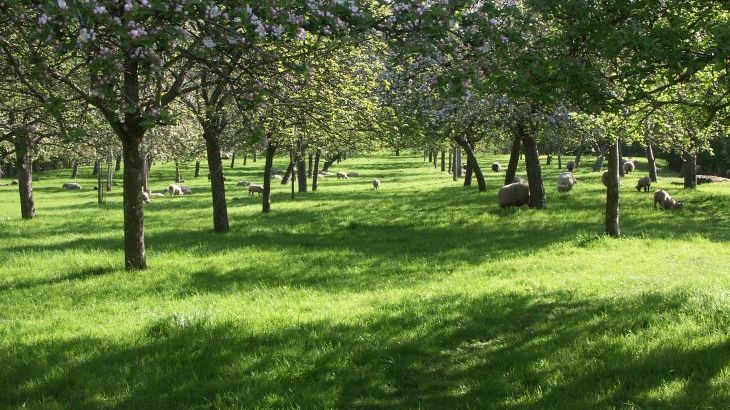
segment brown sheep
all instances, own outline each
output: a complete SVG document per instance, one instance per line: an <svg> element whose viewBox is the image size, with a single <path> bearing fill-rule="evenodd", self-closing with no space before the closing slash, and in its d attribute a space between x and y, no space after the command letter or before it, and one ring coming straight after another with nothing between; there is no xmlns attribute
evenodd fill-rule
<svg viewBox="0 0 730 410"><path fill-rule="evenodd" d="M663 190L657 190L654 195L654 201L653 205L656 210L658 204L664 209L676 209L680 210L683 208L683 204L677 201L667 192Z"/></svg>
<svg viewBox="0 0 730 410"><path fill-rule="evenodd" d="M649 176L645 176L643 177L642 177L638 180L636 188L639 193L643 188L644 192L649 192L652 182L650 177Z"/></svg>
<svg viewBox="0 0 730 410"><path fill-rule="evenodd" d="M249 194L251 196L255 193L259 194L259 196L263 194L264 190L263 186L254 184L250 184L248 188Z"/></svg>

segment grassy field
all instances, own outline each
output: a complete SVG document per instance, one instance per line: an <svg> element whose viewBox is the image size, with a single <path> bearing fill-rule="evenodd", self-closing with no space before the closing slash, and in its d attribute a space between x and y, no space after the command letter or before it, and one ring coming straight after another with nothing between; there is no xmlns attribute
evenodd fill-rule
<svg viewBox="0 0 730 410"><path fill-rule="evenodd" d="M652 195L632 188L647 166L622 181L622 240L602 236L605 193L598 174L585 167L576 172L579 183L571 194L556 194L556 167L544 168L549 210L498 209L495 196L504 174L488 173L488 193L479 194L413 156L377 156L349 159L332 170L359 171L364 176L344 181L322 179L319 192L289 198L288 187L276 184L270 215L262 215L260 201L234 185L237 179L261 180L263 161L227 171L230 234L213 234L208 180L187 179L195 194L189 197L157 198L145 209L149 271L123 271L121 191L119 184L104 208L97 208L92 179L81 179L83 192L62 191L68 170L36 175L35 190L38 215L34 221L21 221L16 186L0 187L0 408L314 408L422 408L445 409L490 408L730 408L730 183L703 185L692 193L672 184L677 178L663 177L657 185L686 203L684 211L664 212L652 209ZM152 188L159 192L173 180L173 166L157 163L152 170ZM371 190L373 176L384 182L381 192ZM482 158L484 165L505 156ZM275 166L285 168L283 157ZM90 168L79 172L89 178Z"/></svg>

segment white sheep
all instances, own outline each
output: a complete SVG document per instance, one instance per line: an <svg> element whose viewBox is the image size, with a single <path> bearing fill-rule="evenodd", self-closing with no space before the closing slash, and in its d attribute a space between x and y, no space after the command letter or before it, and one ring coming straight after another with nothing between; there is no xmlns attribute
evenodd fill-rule
<svg viewBox="0 0 730 410"><path fill-rule="evenodd" d="M179 185L173 184L169 186L167 190L171 197L176 195L181 196L185 195L184 194L182 190L182 189Z"/></svg>
<svg viewBox="0 0 730 410"><path fill-rule="evenodd" d="M558 192L569 192L577 184L577 180L574 177L571 172L566 172L559 175L557 181L557 188Z"/></svg>
<svg viewBox="0 0 730 410"><path fill-rule="evenodd" d="M652 182L650 177L649 176L645 176L640 178L637 182L636 188L639 193L643 188L644 192L649 192Z"/></svg>
<svg viewBox="0 0 730 410"><path fill-rule="evenodd" d="M64 189L71 190L81 190L82 188L80 184L76 183L64 183L63 186Z"/></svg>
<svg viewBox="0 0 730 410"><path fill-rule="evenodd" d="M506 185L501 188L498 194L498 198L499 206L502 208L513 206L519 207L529 203L530 195L528 183L514 183L512 184Z"/></svg>
<svg viewBox="0 0 730 410"><path fill-rule="evenodd" d="M259 196L263 194L264 193L264 189L263 186L255 184L251 184L248 188L249 194L251 196L255 193L259 194Z"/></svg>
<svg viewBox="0 0 730 410"><path fill-rule="evenodd" d="M340 171L336 173L337 179L348 179L348 174Z"/></svg>
<svg viewBox="0 0 730 410"><path fill-rule="evenodd" d="M654 195L654 203L653 205L656 210L658 204L664 209L683 209L683 204L677 201L667 192L663 190L657 190Z"/></svg>
<svg viewBox="0 0 730 410"><path fill-rule="evenodd" d="M381 181L378 179L374 179L373 182L373 188L376 190L380 190L381 185Z"/></svg>

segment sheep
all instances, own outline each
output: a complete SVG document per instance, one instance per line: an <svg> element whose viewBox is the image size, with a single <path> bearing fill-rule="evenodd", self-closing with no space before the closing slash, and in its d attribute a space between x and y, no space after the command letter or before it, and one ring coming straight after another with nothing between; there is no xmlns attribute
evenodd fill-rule
<svg viewBox="0 0 730 410"><path fill-rule="evenodd" d="M498 198L499 206L502 208L513 206L519 207L528 203L530 198L529 185L526 183L511 183L513 184L506 185L501 188L498 194Z"/></svg>
<svg viewBox="0 0 730 410"><path fill-rule="evenodd" d="M666 210L671 209L683 209L683 204L677 201L667 192L663 190L657 190L654 195L654 201L653 205L656 210L658 203L662 208Z"/></svg>
<svg viewBox="0 0 730 410"><path fill-rule="evenodd" d="M655 167L656 173L656 175L660 175L662 171L662 168L660 167Z"/></svg>
<svg viewBox="0 0 730 410"><path fill-rule="evenodd" d="M494 162L491 164L491 168L493 172L500 172L501 170L501 166L499 162Z"/></svg>
<svg viewBox="0 0 730 410"><path fill-rule="evenodd" d="M251 197L254 193L258 193L259 195L263 194L264 190L263 186L255 184L251 184L248 188L249 194Z"/></svg>
<svg viewBox="0 0 730 410"><path fill-rule="evenodd" d="M340 171L336 173L337 179L348 179L348 174Z"/></svg>
<svg viewBox="0 0 730 410"><path fill-rule="evenodd" d="M19 185L19 183L17 179L16 180L12 180L10 184L11 185Z"/></svg>
<svg viewBox="0 0 730 410"><path fill-rule="evenodd" d="M643 188L644 192L649 192L652 182L650 177L649 176L645 176L643 177L642 177L638 180L636 188L639 193Z"/></svg>
<svg viewBox="0 0 730 410"><path fill-rule="evenodd" d="M635 170L635 164L633 163L634 162L628 161L624 163L623 166L624 173L629 174Z"/></svg>
<svg viewBox="0 0 730 410"><path fill-rule="evenodd" d="M140 199L141 199L143 203L150 203L150 196L147 192L143 191L141 191L140 194Z"/></svg>
<svg viewBox="0 0 730 410"><path fill-rule="evenodd" d="M76 183L64 183L62 187L65 189L70 190L81 190L82 188L80 184Z"/></svg>
<svg viewBox="0 0 730 410"><path fill-rule="evenodd" d="M565 172L558 176L557 184L557 188L558 192L568 192L577 184L577 180L574 177L571 172Z"/></svg>
<svg viewBox="0 0 730 410"><path fill-rule="evenodd" d="M237 186L246 187L252 184L251 183L251 182L244 180L237 182Z"/></svg>
<svg viewBox="0 0 730 410"><path fill-rule="evenodd" d="M279 180L283 180L283 175L279 174L274 174L276 175L272 175L273 179Z"/></svg>
<svg viewBox="0 0 730 410"><path fill-rule="evenodd" d="M180 188L182 192L184 195L188 195L192 194L192 192L190 188L186 186L180 186Z"/></svg>
<svg viewBox="0 0 730 410"><path fill-rule="evenodd" d="M172 196L177 195L181 196L184 195L184 194L180 186L175 184L173 184L169 186L167 190L171 197Z"/></svg>
<svg viewBox="0 0 730 410"><path fill-rule="evenodd" d="M348 178L351 177L360 177L360 173L356 172L348 172L347 174Z"/></svg>
<svg viewBox="0 0 730 410"><path fill-rule="evenodd" d="M574 161L568 161L566 164L566 168L569 173L572 173L575 169L576 168L575 163Z"/></svg>
<svg viewBox="0 0 730 410"><path fill-rule="evenodd" d="M381 184L381 183L379 179L374 179L373 182L373 188L376 190L380 190Z"/></svg>

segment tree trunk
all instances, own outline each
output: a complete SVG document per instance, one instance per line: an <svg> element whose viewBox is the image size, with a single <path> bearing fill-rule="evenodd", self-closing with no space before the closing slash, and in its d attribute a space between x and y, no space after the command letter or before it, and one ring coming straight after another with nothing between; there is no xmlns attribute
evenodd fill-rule
<svg viewBox="0 0 730 410"><path fill-rule="evenodd" d="M271 172L274 158L276 150L276 146L269 140L266 151L264 174L263 194L262 203L262 213L270 213L271 209Z"/></svg>
<svg viewBox="0 0 730 410"><path fill-rule="evenodd" d="M307 192L307 170L305 158L305 153L303 148L300 153L299 158L297 162L297 168L298 188L298 192L303 193Z"/></svg>
<svg viewBox="0 0 730 410"><path fill-rule="evenodd" d="M648 162L649 170L649 175L652 182L657 182L656 162L653 150L651 144L646 144L646 157Z"/></svg>
<svg viewBox="0 0 730 410"><path fill-rule="evenodd" d="M235 152L233 152L231 157L231 161L230 168L233 169L234 169L235 164L235 160L236 156Z"/></svg>
<svg viewBox="0 0 730 410"><path fill-rule="evenodd" d="M142 190L145 186L147 168L142 143L142 134L122 136L124 169L123 176L124 237L125 245L125 267L129 270L142 270L147 268L146 259L144 233L144 210L141 195Z"/></svg>
<svg viewBox="0 0 730 410"><path fill-rule="evenodd" d="M471 158L467 155L466 167L464 177L464 186L471 186L472 184L472 173L473 175L472 167L472 163Z"/></svg>
<svg viewBox="0 0 730 410"><path fill-rule="evenodd" d="M95 159L94 166L92 172L92 176L97 176L99 172L100 165L100 161L97 159L96 161Z"/></svg>
<svg viewBox="0 0 730 410"><path fill-rule="evenodd" d="M294 169L292 169L292 175L291 182L290 187L291 185L291 199L294 200L295 198L295 183L296 175ZM293 152L290 152L290 163L293 164L295 163L294 158Z"/></svg>
<svg viewBox="0 0 730 410"><path fill-rule="evenodd" d="M458 177L457 166L457 151L456 147L452 147L452 152L453 150L451 171L453 181L457 181Z"/></svg>
<svg viewBox="0 0 730 410"><path fill-rule="evenodd" d="M312 178L313 174L313 170L312 172L313 166L313 153L310 153L308 156L308 161L307 176L308 178Z"/></svg>
<svg viewBox="0 0 730 410"><path fill-rule="evenodd" d="M71 179L76 179L78 174L78 162L76 161L74 161L72 165L72 168Z"/></svg>
<svg viewBox="0 0 730 410"><path fill-rule="evenodd" d="M561 154L559 154L557 155L558 163L558 169L562 169L562 158Z"/></svg>
<svg viewBox="0 0 730 410"><path fill-rule="evenodd" d="M257 159L257 153L255 150L252 154L252 159L253 163L256 163Z"/></svg>
<svg viewBox="0 0 730 410"><path fill-rule="evenodd" d="M445 170L445 151L443 150L441 150L441 172L444 172Z"/></svg>
<svg viewBox="0 0 730 410"><path fill-rule="evenodd" d="M695 189L697 186L696 163L696 154L685 154L686 159L683 164L684 170L683 174L684 178L684 188L691 189Z"/></svg>
<svg viewBox="0 0 730 410"><path fill-rule="evenodd" d="M176 183L180 183L181 181L180 173L179 162L177 161L175 161L175 179Z"/></svg>
<svg viewBox="0 0 730 410"><path fill-rule="evenodd" d="M539 155L534 137L523 123L520 126L524 151L527 174L530 191L530 198L529 207L537 209L546 209L547 207L545 192L541 172L541 167L539 161Z"/></svg>
<svg viewBox="0 0 730 410"><path fill-rule="evenodd" d="M620 182L619 171L620 165L619 142L612 144L609 150L608 167L608 179L605 222L605 233L610 236L615 237L620 237L619 213L620 187Z"/></svg>
<svg viewBox="0 0 730 410"><path fill-rule="evenodd" d="M467 185L471 185L471 173L473 172L474 176L476 177L479 189L479 192L485 192L487 187L485 178L483 173L480 167L474 151L470 143L465 139L457 141L464 149L467 155L467 168L465 182L465 186ZM467 177L469 180L469 184L466 183Z"/></svg>
<svg viewBox="0 0 730 410"><path fill-rule="evenodd" d="M294 179L294 174L293 170L294 168L294 164L291 160L284 175L284 176L281 183L282 185L286 185L289 183L290 179Z"/></svg>
<svg viewBox="0 0 730 410"><path fill-rule="evenodd" d="M622 154L622 149L620 143L619 144L618 148L619 150L619 173L620 177L624 177L625 176L624 169L623 164L624 166L625 161Z"/></svg>
<svg viewBox="0 0 730 410"><path fill-rule="evenodd" d="M102 183L102 175L101 170L100 168L100 172L97 173L97 200L98 206L102 206L104 203L104 193ZM100 162L101 164L101 160L97 160Z"/></svg>
<svg viewBox="0 0 730 410"><path fill-rule="evenodd" d="M599 154L592 168L593 172L597 172L601 171L602 167L602 164L605 158L603 154Z"/></svg>
<svg viewBox="0 0 730 410"><path fill-rule="evenodd" d="M552 162L552 154L547 154L546 161L546 166L550 166Z"/></svg>
<svg viewBox="0 0 730 410"><path fill-rule="evenodd" d="M512 144L510 152L510 158L506 172L504 186L512 183L516 175L517 168L519 163L521 148L522 143L519 134L515 132L515 137Z"/></svg>
<svg viewBox="0 0 730 410"><path fill-rule="evenodd" d="M318 183L319 163L320 159L320 151L318 148L315 152L314 163L312 181L312 192L316 192L317 191Z"/></svg>
<svg viewBox="0 0 730 410"><path fill-rule="evenodd" d="M244 153L243 162L243 166L246 166L247 164L247 153Z"/></svg>
<svg viewBox="0 0 730 410"><path fill-rule="evenodd" d="M117 156L116 159L115 164L115 168L114 168L116 172L120 171L121 169L121 163L122 159L121 156Z"/></svg>
<svg viewBox="0 0 730 410"><path fill-rule="evenodd" d="M575 161L575 167L576 169L580 167L583 153L584 153L585 149L585 145L580 145L577 150Z"/></svg>
<svg viewBox="0 0 730 410"><path fill-rule="evenodd" d="M200 176L200 161L198 160L196 160L195 167L194 177L197 178Z"/></svg>
<svg viewBox="0 0 730 410"><path fill-rule="evenodd" d="M427 160L427 156L428 152L429 151L425 150L423 152L423 161L425 162Z"/></svg>
<svg viewBox="0 0 730 410"><path fill-rule="evenodd" d="M324 165L322 169L323 172L327 172L337 159L339 159L339 154L337 154L337 155L325 161Z"/></svg>
<svg viewBox="0 0 730 410"><path fill-rule="evenodd" d="M453 169L452 160L452 154L453 150L449 148L448 153L448 173L451 174L452 174Z"/></svg>
<svg viewBox="0 0 730 410"><path fill-rule="evenodd" d="M433 150L433 164L434 168L437 168L438 164L438 152L437 150Z"/></svg>
<svg viewBox="0 0 730 410"><path fill-rule="evenodd" d="M35 215L35 206L32 185L32 139L26 135L18 135L15 140L16 167L18 171L19 194L20 198L21 215L22 219L32 219Z"/></svg>
<svg viewBox="0 0 730 410"><path fill-rule="evenodd" d="M456 150L456 160L457 168L456 166L457 171L457 175L459 178L463 177L463 163L462 158L461 149L457 147Z"/></svg>
<svg viewBox="0 0 730 410"><path fill-rule="evenodd" d="M143 191L148 193L150 192L149 185L149 167L147 164L149 160L149 157L145 154L143 154L142 162L141 163L143 176L142 174L142 187Z"/></svg>
<svg viewBox="0 0 730 410"><path fill-rule="evenodd" d="M107 169L106 188L107 192L111 192L113 188L114 169L113 166L113 154L110 154L109 160L107 162Z"/></svg>
<svg viewBox="0 0 730 410"><path fill-rule="evenodd" d="M401 149L397 148L395 150L395 156L400 156L400 150Z"/></svg>
<svg viewBox="0 0 730 410"><path fill-rule="evenodd" d="M218 132L213 129L207 129L203 134L206 145L208 164L212 194L213 209L214 231L218 233L224 233L229 231L229 226L225 193L225 184L223 172L223 165L221 155Z"/></svg>

